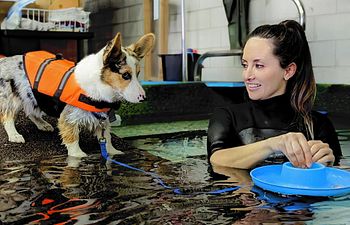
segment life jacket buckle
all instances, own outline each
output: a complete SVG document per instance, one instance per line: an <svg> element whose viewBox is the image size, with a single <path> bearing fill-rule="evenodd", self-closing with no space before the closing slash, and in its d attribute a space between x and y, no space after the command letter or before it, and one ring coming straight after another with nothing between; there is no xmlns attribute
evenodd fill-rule
<svg viewBox="0 0 350 225"><path fill-rule="evenodd" d="M61 53L57 53L55 54L56 60L62 60L63 58L63 54Z"/></svg>

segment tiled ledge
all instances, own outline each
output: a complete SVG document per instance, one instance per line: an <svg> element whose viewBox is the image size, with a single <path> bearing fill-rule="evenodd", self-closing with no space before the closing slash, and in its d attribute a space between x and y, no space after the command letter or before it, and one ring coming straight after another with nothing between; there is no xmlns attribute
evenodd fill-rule
<svg viewBox="0 0 350 225"><path fill-rule="evenodd" d="M122 125L143 124L147 123L168 122L188 120L204 120L209 118L215 108L232 103L238 103L244 101L245 95L245 88L243 84L239 82L179 82L168 81L166 82L141 82L147 94L147 101L139 104L135 104L123 103L121 107L117 112L122 118ZM319 110L326 111L330 116L343 117L350 115L350 85L331 85L319 84L317 86L318 92L315 104L315 110Z"/></svg>

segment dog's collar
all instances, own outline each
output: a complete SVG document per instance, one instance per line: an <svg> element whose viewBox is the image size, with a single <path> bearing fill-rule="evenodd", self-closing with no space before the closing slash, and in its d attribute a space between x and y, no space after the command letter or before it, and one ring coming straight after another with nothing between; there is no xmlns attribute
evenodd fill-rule
<svg viewBox="0 0 350 225"><path fill-rule="evenodd" d="M83 94L81 94L78 100L85 103L93 106L99 109L109 108L114 109L116 110L120 108L121 103L119 101L112 103L104 101L96 101L87 96Z"/></svg>

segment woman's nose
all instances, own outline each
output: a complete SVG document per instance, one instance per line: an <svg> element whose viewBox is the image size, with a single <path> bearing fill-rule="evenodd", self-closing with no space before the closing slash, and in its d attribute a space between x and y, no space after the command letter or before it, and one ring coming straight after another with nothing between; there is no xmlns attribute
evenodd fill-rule
<svg viewBox="0 0 350 225"><path fill-rule="evenodd" d="M246 80L250 80L254 79L254 73L253 69L252 69L249 67L247 67L243 72L243 79Z"/></svg>

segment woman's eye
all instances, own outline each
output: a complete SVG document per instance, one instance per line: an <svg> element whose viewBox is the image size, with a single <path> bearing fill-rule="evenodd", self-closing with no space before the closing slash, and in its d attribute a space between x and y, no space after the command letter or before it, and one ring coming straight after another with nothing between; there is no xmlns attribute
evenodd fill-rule
<svg viewBox="0 0 350 225"><path fill-rule="evenodd" d="M122 78L125 80L130 80L132 76L131 75L131 74L127 72L123 74L122 73Z"/></svg>
<svg viewBox="0 0 350 225"><path fill-rule="evenodd" d="M243 68L247 68L249 66L245 63L241 63L241 64Z"/></svg>
<svg viewBox="0 0 350 225"><path fill-rule="evenodd" d="M256 64L256 68L262 68L265 67L261 64Z"/></svg>

